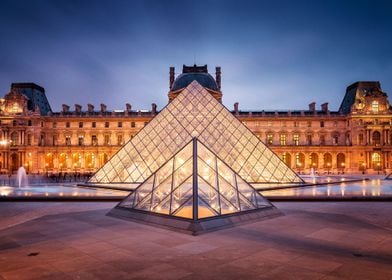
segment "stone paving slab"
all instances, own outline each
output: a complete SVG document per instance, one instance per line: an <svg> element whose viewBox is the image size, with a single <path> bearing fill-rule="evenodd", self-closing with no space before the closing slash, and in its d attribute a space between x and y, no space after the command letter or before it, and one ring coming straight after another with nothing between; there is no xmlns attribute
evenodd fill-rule
<svg viewBox="0 0 392 280"><path fill-rule="evenodd" d="M392 204L385 202L342 202L338 203L326 202L311 203L307 202L282 202L274 204L286 215L272 219L214 232L199 236L192 236L110 217L105 215L116 203L32 203L0 203L0 279L319 279L326 280L349 279L392 279ZM33 218L26 219L26 211Z"/></svg>

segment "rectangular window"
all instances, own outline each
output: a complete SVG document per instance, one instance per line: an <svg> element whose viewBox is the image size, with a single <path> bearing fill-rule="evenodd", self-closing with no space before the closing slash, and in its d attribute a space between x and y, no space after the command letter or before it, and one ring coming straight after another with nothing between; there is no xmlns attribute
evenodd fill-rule
<svg viewBox="0 0 392 280"><path fill-rule="evenodd" d="M320 145L325 145L325 137L326 136L322 135L320 137Z"/></svg>
<svg viewBox="0 0 392 280"><path fill-rule="evenodd" d="M280 137L280 145L286 145L286 135L285 134L281 134Z"/></svg>
<svg viewBox="0 0 392 280"><path fill-rule="evenodd" d="M83 128L83 122L79 122L79 128Z"/></svg>
<svg viewBox="0 0 392 280"><path fill-rule="evenodd" d="M298 134L294 134L293 137L293 144L297 146L299 145L299 135Z"/></svg>
<svg viewBox="0 0 392 280"><path fill-rule="evenodd" d="M135 128L136 126L135 122L131 122L131 128Z"/></svg>
<svg viewBox="0 0 392 280"><path fill-rule="evenodd" d="M79 146L83 146L84 142L84 137L83 136L79 136L78 139L78 144Z"/></svg>
<svg viewBox="0 0 392 280"><path fill-rule="evenodd" d="M70 122L66 122L66 128L70 128Z"/></svg>
<svg viewBox="0 0 392 280"><path fill-rule="evenodd" d="M122 122L118 122L118 128L122 128Z"/></svg>
<svg viewBox="0 0 392 280"><path fill-rule="evenodd" d="M57 135L53 135L53 139L52 137L53 141L53 146L56 146L57 144Z"/></svg>
<svg viewBox="0 0 392 280"><path fill-rule="evenodd" d="M97 136L96 135L92 135L91 138L91 143L93 146L97 146L98 144Z"/></svg>
<svg viewBox="0 0 392 280"><path fill-rule="evenodd" d="M92 122L92 128L96 128L96 122Z"/></svg>
<svg viewBox="0 0 392 280"><path fill-rule="evenodd" d="M146 126L148 123L149 122L144 122L144 126Z"/></svg>
<svg viewBox="0 0 392 280"><path fill-rule="evenodd" d="M105 128L109 128L109 122L105 122Z"/></svg>
<svg viewBox="0 0 392 280"><path fill-rule="evenodd" d="M312 135L307 135L307 143L308 145L312 145Z"/></svg>
<svg viewBox="0 0 392 280"><path fill-rule="evenodd" d="M294 127L299 127L299 122L295 121L294 122Z"/></svg>
<svg viewBox="0 0 392 280"><path fill-rule="evenodd" d="M33 135L29 134L27 136L27 145L30 146L32 145L32 136Z"/></svg>
<svg viewBox="0 0 392 280"><path fill-rule="evenodd" d="M320 127L324 127L324 121L320 121Z"/></svg>
<svg viewBox="0 0 392 280"><path fill-rule="evenodd" d="M104 145L110 145L110 135L104 135Z"/></svg>
<svg viewBox="0 0 392 280"><path fill-rule="evenodd" d="M57 124L58 123L54 122L53 121L52 128L57 128Z"/></svg>
<svg viewBox="0 0 392 280"><path fill-rule="evenodd" d="M310 127L312 126L312 122L310 121L308 121L307 126Z"/></svg>
<svg viewBox="0 0 392 280"><path fill-rule="evenodd" d="M123 143L123 136L121 135L117 135L117 145L122 145Z"/></svg>
<svg viewBox="0 0 392 280"><path fill-rule="evenodd" d="M66 145L69 146L71 145L71 136L66 136Z"/></svg>
<svg viewBox="0 0 392 280"><path fill-rule="evenodd" d="M28 122L28 126L32 126L32 121L30 119Z"/></svg>
<svg viewBox="0 0 392 280"><path fill-rule="evenodd" d="M363 134L359 134L358 137L358 141L360 145L362 145L364 141L364 135Z"/></svg>

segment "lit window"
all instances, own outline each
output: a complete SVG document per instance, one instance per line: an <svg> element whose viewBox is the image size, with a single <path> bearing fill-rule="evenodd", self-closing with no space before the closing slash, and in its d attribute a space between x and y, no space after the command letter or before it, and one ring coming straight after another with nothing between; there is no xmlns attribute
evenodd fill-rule
<svg viewBox="0 0 392 280"><path fill-rule="evenodd" d="M379 111L379 102L377 101L373 101L372 104L372 109L373 113L378 113Z"/></svg>
<svg viewBox="0 0 392 280"><path fill-rule="evenodd" d="M272 145L273 143L273 135L271 134L267 134L267 143L268 145Z"/></svg>
<svg viewBox="0 0 392 280"><path fill-rule="evenodd" d="M299 145L299 135L298 134L294 134L293 137L293 144L297 146Z"/></svg>
<svg viewBox="0 0 392 280"><path fill-rule="evenodd" d="M286 145L286 135L285 134L281 134L280 137L280 145Z"/></svg>

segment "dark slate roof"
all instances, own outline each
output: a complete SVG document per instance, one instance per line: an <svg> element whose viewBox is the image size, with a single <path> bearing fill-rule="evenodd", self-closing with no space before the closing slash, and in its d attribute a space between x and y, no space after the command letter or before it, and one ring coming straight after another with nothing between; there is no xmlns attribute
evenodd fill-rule
<svg viewBox="0 0 392 280"><path fill-rule="evenodd" d="M45 94L45 89L42 87L36 84L32 83L12 83L11 85L11 89L15 89L19 92L23 94L29 99L27 107L28 107L28 110L34 111L36 106L38 106L41 113L41 115L47 115L49 111L50 112L52 111L48 100Z"/></svg>
<svg viewBox="0 0 392 280"><path fill-rule="evenodd" d="M175 91L186 87L192 82L195 80L201 85L206 88L216 91L219 91L218 87L215 80L210 74L206 73L183 73L178 76L175 80L171 89L173 91Z"/></svg>

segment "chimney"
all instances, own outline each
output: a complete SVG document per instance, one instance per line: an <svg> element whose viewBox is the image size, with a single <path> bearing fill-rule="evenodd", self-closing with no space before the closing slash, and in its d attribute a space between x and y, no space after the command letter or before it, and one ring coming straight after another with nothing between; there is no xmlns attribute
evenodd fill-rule
<svg viewBox="0 0 392 280"><path fill-rule="evenodd" d="M218 86L218 89L221 90L221 68L222 67L218 66L216 68L216 82Z"/></svg>
<svg viewBox="0 0 392 280"><path fill-rule="evenodd" d="M101 103L100 105L101 109L101 113L103 113L107 111L107 106L105 104Z"/></svg>
<svg viewBox="0 0 392 280"><path fill-rule="evenodd" d="M309 111L314 112L316 111L316 104L317 103L313 102L309 104Z"/></svg>
<svg viewBox="0 0 392 280"><path fill-rule="evenodd" d="M329 109L328 111L328 103L327 102L322 104L321 105L321 110L326 113L328 113Z"/></svg>
<svg viewBox="0 0 392 280"><path fill-rule="evenodd" d="M82 106L78 104L73 105L75 106L75 113L80 114L81 112Z"/></svg>
<svg viewBox="0 0 392 280"><path fill-rule="evenodd" d="M239 103L237 102L235 103L234 104L234 111L235 115L238 115L239 113Z"/></svg>
<svg viewBox="0 0 392 280"><path fill-rule="evenodd" d="M152 103L152 114L155 115L157 111L157 105L154 103Z"/></svg>
<svg viewBox="0 0 392 280"><path fill-rule="evenodd" d="M131 108L132 108L131 104L127 103L126 104L126 112L129 113L131 112Z"/></svg>
<svg viewBox="0 0 392 280"><path fill-rule="evenodd" d="M62 104L62 111L65 113L69 112L69 108L71 108L66 104Z"/></svg>
<svg viewBox="0 0 392 280"><path fill-rule="evenodd" d="M90 104L86 105L88 106L88 111L89 113L93 113L94 111L94 105Z"/></svg>
<svg viewBox="0 0 392 280"><path fill-rule="evenodd" d="M171 90L173 84L175 79L175 67L170 67L169 70L169 76L170 74L169 83L169 89Z"/></svg>

